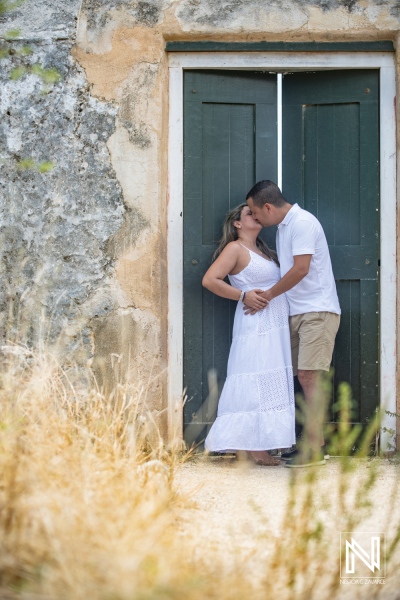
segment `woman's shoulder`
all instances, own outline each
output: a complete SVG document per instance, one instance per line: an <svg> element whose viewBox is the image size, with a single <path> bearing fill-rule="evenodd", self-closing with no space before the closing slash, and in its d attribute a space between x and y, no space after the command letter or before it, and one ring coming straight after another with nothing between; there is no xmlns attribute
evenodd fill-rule
<svg viewBox="0 0 400 600"><path fill-rule="evenodd" d="M237 241L232 241L228 243L225 247L223 251L226 255L238 255L238 252L239 254L241 248L241 244L236 240Z"/></svg>

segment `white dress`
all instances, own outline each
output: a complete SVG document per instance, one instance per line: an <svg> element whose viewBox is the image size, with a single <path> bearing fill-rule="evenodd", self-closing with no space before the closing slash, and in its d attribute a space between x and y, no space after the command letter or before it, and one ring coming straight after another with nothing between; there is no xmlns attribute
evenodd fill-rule
<svg viewBox="0 0 400 600"><path fill-rule="evenodd" d="M234 320L232 340L227 369L227 377L219 400L217 416L205 440L205 450L221 452L240 450L265 450L291 447L295 442L295 410L289 324L289 311L287 299L284 294L272 300L268 306L254 315L245 315L242 302L238 302ZM250 254L250 262L240 273L228 277L232 286L245 291L256 289L268 290L280 279L280 271L276 264L249 250Z"/></svg>

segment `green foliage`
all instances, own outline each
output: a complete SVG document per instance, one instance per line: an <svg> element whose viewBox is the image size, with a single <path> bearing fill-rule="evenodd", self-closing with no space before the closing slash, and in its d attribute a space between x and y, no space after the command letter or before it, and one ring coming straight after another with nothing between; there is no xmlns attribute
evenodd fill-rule
<svg viewBox="0 0 400 600"><path fill-rule="evenodd" d="M350 456L362 429L361 425L351 425L352 417L352 397L351 388L348 383L340 383L338 390L338 400L334 406L334 410L339 416L337 432L331 432L329 448L331 453L343 456Z"/></svg>
<svg viewBox="0 0 400 600"><path fill-rule="evenodd" d="M35 165L35 162L31 159L24 159L18 162L18 168L21 170L33 169Z"/></svg>
<svg viewBox="0 0 400 600"><path fill-rule="evenodd" d="M266 580L274 580L274 592L278 581L283 589L279 598L336 598L341 583L338 569L327 572L327 565L332 563L332 549L337 543L331 532L346 532L358 530L371 515L374 504L374 490L380 474L381 459L369 457L371 446L379 434L382 414L378 410L363 431L360 424L354 424L354 402L350 385L343 382L338 389L337 401L334 407L337 417L337 427L329 426L325 433L325 438L328 442L329 453L337 455L330 462L337 467L331 470L329 484L321 467L291 471L290 494L282 529L285 533L278 539L272 560L272 566ZM387 516L386 531L391 533L385 556L389 562L400 542L400 527L395 523L391 529L391 510ZM319 426L319 417L311 412L303 398L299 398L299 420L308 426L303 436L315 426ZM318 400L326 406L331 395L331 382L328 378L320 381ZM396 503L397 486L394 486L390 503ZM305 440L304 446L311 446L309 441Z"/></svg>
<svg viewBox="0 0 400 600"><path fill-rule="evenodd" d="M22 56L28 56L32 54L32 50L30 46L23 46L22 48L17 51L17 55L18 54Z"/></svg>
<svg viewBox="0 0 400 600"><path fill-rule="evenodd" d="M27 68L24 66L18 66L11 70L10 75L10 79L13 80L17 80L21 78L27 72Z"/></svg>
<svg viewBox="0 0 400 600"><path fill-rule="evenodd" d="M47 87L56 83L60 80L60 74L56 68L45 68L37 63L32 65L20 65L12 69L10 73L11 80L18 80L26 74L31 73L39 77ZM16 50L12 47L4 46L0 47L0 59L3 59L11 55L18 55L22 57L28 56L32 54L32 50L30 46L26 45L21 48ZM11 11L23 4L25 0L15 0L11 2L8 0L0 0L0 14ZM4 36L7 41L12 41L19 37L21 32L19 29L11 29Z"/></svg>
<svg viewBox="0 0 400 600"><path fill-rule="evenodd" d="M45 69L40 64L35 64L30 67L28 66L18 66L11 70L10 75L11 80L15 80L19 79L29 72L37 76L47 85L51 85L56 83L60 79L60 75L57 69L53 68ZM26 50L25 51L25 55L27 55Z"/></svg>
<svg viewBox="0 0 400 600"><path fill-rule="evenodd" d="M388 433L391 438L392 438L392 442L388 442L388 447L389 451L396 451L396 430L392 428L388 428L384 426L382 428L382 432L384 433ZM395 417L396 419L400 419L400 414L391 412L387 410L385 410L385 414L386 414L390 417Z"/></svg>
<svg viewBox="0 0 400 600"><path fill-rule="evenodd" d="M51 171L55 168L55 164L50 161L45 161L38 163L31 159L23 159L17 163L20 170L35 170L43 174L45 174Z"/></svg>
<svg viewBox="0 0 400 600"><path fill-rule="evenodd" d="M19 29L13 29L6 32L5 37L5 39L10 40L12 40L18 38L20 34L21 33Z"/></svg>
<svg viewBox="0 0 400 600"><path fill-rule="evenodd" d="M14 10L20 6L26 1L24 0L0 0L0 15L10 11Z"/></svg>
<svg viewBox="0 0 400 600"><path fill-rule="evenodd" d="M53 84L59 81L60 75L56 68L52 68L46 69L42 67L42 66L38 64L34 64L31 68L31 72L41 78L44 83L48 85Z"/></svg>
<svg viewBox="0 0 400 600"><path fill-rule="evenodd" d="M0 0L0 15L13 10L18 7L26 1L24 0L16 0L12 1L8 0ZM4 39L8 40L12 40L19 37L20 33L20 29L12 29L5 33ZM5 47L0 47L0 60L14 53L13 49Z"/></svg>
<svg viewBox="0 0 400 600"><path fill-rule="evenodd" d="M40 78L45 85L45 88L42 93L48 92L48 87L56 83L60 80L60 73L54 68L45 68L37 63L32 65L18 65L11 69L9 76L12 81L17 81L27 74L32 74ZM53 162L49 161L44 161L39 163L30 158L25 158L16 163L20 171L33 170L43 174L48 173L53 170L55 166ZM0 59L4 59L15 55L22 58L32 55L32 50L29 45L25 45L20 48L15 49L10 43L0 46ZM26 0L0 0L0 15L13 10L23 4ZM19 37L21 32L17 29L11 29L4 36L9 43Z"/></svg>
<svg viewBox="0 0 400 600"><path fill-rule="evenodd" d="M55 168L55 164L53 162L49 161L45 161L37 165L37 167L39 172L42 173L47 173L51 171Z"/></svg>

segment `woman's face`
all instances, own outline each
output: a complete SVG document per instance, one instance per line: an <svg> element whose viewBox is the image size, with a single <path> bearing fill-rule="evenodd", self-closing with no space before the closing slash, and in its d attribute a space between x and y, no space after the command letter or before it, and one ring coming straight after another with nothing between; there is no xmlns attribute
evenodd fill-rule
<svg viewBox="0 0 400 600"><path fill-rule="evenodd" d="M255 231L259 231L263 228L262 224L255 220L249 207L245 205L241 212L241 217L240 221L235 221L235 226L240 225L240 228L244 231L248 230Z"/></svg>

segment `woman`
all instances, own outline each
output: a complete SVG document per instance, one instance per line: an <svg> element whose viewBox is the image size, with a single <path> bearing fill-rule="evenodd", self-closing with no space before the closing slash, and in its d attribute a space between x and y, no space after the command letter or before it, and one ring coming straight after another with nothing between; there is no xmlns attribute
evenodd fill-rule
<svg viewBox="0 0 400 600"><path fill-rule="evenodd" d="M203 277L203 286L223 298L238 300L233 329L232 343L228 360L227 377L219 401L217 417L208 434L205 443L206 450L217 452L247 450L258 464L273 466L281 464L277 458L271 456L268 450L291 447L295 442L294 420L295 412L288 314L288 304L284 294L269 302L256 294L273 286L281 278L276 256L258 236L263 226L253 218L251 211L245 203L227 213L223 227L223 235L220 245L215 254L216 259ZM245 313L246 296L259 311L253 315ZM223 281L228 274L231 285Z"/></svg>

